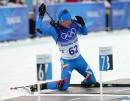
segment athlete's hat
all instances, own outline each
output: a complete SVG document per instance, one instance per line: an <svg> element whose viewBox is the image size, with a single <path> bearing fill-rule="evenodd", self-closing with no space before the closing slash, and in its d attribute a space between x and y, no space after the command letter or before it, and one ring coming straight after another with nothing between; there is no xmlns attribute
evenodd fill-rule
<svg viewBox="0 0 130 101"><path fill-rule="evenodd" d="M64 10L60 12L58 18L60 23L64 21L71 20L71 16L68 10L66 9L64 9Z"/></svg>

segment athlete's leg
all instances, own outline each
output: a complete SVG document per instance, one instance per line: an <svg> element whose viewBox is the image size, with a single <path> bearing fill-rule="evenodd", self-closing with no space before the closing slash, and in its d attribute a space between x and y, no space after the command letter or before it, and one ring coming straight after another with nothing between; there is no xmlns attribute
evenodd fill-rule
<svg viewBox="0 0 130 101"><path fill-rule="evenodd" d="M84 60L82 56L80 56L77 61L77 63L78 63L76 68L75 68L79 73L85 77L85 79L83 81L84 83L89 84L96 83L96 79L92 70L85 60Z"/></svg>
<svg viewBox="0 0 130 101"><path fill-rule="evenodd" d="M62 69L61 76L61 80L56 81L52 82L48 82L47 85L47 89L52 89L53 90L57 89L62 90L67 90L69 86L70 82L71 73L73 69L70 62L64 61L66 60L61 60L62 62Z"/></svg>
<svg viewBox="0 0 130 101"><path fill-rule="evenodd" d="M75 64L71 61L65 60L66 59L61 59L61 66L62 64L61 68L62 66L61 76L61 80L54 81L45 83L43 83L40 87L41 90L48 89L54 90L58 89L64 91L68 89L70 83L71 73L73 69L73 64ZM33 92L37 91L37 85L34 85L30 87L31 91Z"/></svg>

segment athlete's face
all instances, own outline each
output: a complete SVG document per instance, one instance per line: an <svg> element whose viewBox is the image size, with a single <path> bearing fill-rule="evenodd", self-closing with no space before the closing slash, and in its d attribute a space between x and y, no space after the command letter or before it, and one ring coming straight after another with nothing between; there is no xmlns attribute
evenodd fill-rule
<svg viewBox="0 0 130 101"><path fill-rule="evenodd" d="M72 22L70 21L72 20L69 20L61 22L61 25L66 28L70 28Z"/></svg>

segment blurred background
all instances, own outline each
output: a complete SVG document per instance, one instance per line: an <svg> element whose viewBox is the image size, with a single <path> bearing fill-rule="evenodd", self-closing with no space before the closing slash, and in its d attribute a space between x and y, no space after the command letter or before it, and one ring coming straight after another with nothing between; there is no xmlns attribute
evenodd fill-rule
<svg viewBox="0 0 130 101"><path fill-rule="evenodd" d="M130 16L129 12L130 14L129 8L130 10L130 4L129 2L130 0L0 0L0 15L1 13L0 20L0 24L1 22L0 29L0 41L6 41L24 39L29 38L33 38L37 37L36 33L35 32L35 22L37 18L38 12L38 5L42 3L42 2L46 3L47 7L47 10L52 17L53 17L56 21L58 12L64 8L67 8L71 13L73 17L73 20L75 15L79 15L83 17L85 21L89 32L100 31L106 31L117 30L123 29L130 28L130 20L129 22ZM49 18L47 17L45 17L44 22L45 25L43 26L49 26L48 24ZM22 28L24 30L18 30Z"/></svg>
<svg viewBox="0 0 130 101"><path fill-rule="evenodd" d="M60 54L56 45L50 36L42 36L35 32L35 23L38 17L38 9L39 5L43 2L46 4L48 13L52 16L53 19L57 21L58 14L62 9L67 8L70 12L74 20L77 14L84 18L89 34L86 36L79 35L79 41L81 53L93 70L98 81L99 81L99 47L111 46L113 50L113 66L114 70L109 72L105 73L103 77L103 81L125 78L130 78L130 72L129 74L130 68L130 44L129 46L130 40L130 0L0 0L0 99L5 99L20 96L26 94L22 92L16 91L11 91L10 87L27 85L37 83L36 71L36 55L41 54L50 54L52 57L52 67L49 72L52 76L51 80L55 80L60 79L61 66L60 63ZM79 84L84 78L75 71L72 74L71 84L75 83ZM43 27L47 28L50 27L49 23L50 19L46 14L43 20Z"/></svg>

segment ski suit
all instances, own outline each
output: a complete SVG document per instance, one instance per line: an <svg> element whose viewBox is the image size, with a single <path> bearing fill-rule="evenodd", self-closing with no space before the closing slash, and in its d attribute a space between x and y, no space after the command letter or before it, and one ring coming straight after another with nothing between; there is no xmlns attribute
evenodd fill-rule
<svg viewBox="0 0 130 101"><path fill-rule="evenodd" d="M61 76L61 80L54 81L52 82L48 82L47 85L47 89L51 89L53 90L58 89L63 91L67 90L70 84L70 80L72 71L75 70L79 72L85 78L84 81L85 83L90 84L95 83L96 81L95 77L92 70L91 69L89 65L84 59L80 53L79 46L78 42L77 33L79 33L83 35L87 35L87 29L85 25L84 26L80 26L75 22L77 21L71 20L72 24L71 24L70 28L65 28L61 26L56 27L58 28L51 27L47 29L42 26L42 21L43 17L39 17L39 18L36 23L36 28L40 29L43 34L46 35L51 35L55 41L58 46L61 53L61 61L62 69Z"/></svg>

